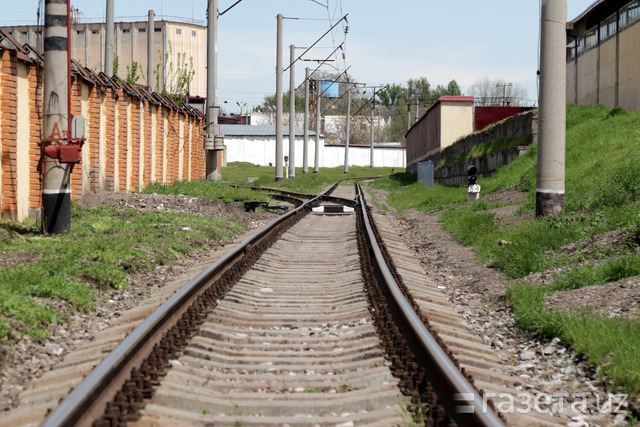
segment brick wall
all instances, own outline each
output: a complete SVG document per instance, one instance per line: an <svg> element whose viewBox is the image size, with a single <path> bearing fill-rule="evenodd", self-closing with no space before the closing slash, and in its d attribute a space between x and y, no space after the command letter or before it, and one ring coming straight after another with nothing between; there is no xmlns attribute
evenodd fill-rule
<svg viewBox="0 0 640 427"><path fill-rule="evenodd" d="M72 177L72 199L77 200L89 192L112 191L136 191L152 182L169 184L178 179L203 179L205 175L203 133L204 117L197 112L179 107L167 100L160 103L118 80L112 81L87 70L73 72L71 114L85 116L87 141L83 148L83 162L74 166ZM23 52L0 48L0 212L3 218L21 221L41 208L41 176L38 168L41 154L43 108L42 103L42 69L34 59L29 61ZM18 114L19 99L22 106L28 105L28 114ZM19 146L28 147L28 155L18 153ZM26 77L17 71L19 66L27 70Z"/></svg>

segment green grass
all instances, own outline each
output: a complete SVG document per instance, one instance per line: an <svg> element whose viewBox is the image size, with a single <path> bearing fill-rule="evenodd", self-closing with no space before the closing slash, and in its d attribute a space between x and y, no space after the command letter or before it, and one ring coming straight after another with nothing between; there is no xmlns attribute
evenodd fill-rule
<svg viewBox="0 0 640 427"><path fill-rule="evenodd" d="M268 197L263 193L246 188L236 188L219 181L203 180L195 181L177 181L168 186L162 184L154 183L150 185L141 192L147 194L178 195L178 194L211 199L220 202L231 202L235 199L239 199L263 201L269 201Z"/></svg>
<svg viewBox="0 0 640 427"><path fill-rule="evenodd" d="M316 194L340 180L347 179L374 177L392 174L392 168L375 168L350 166L348 175L344 173L344 167L328 168L321 168L318 174L313 173L313 165L309 169L309 174L302 174L302 168L296 168L295 178L275 182L275 167L258 166L246 163L231 163L222 168L223 181L234 182L242 186L247 185L264 188L279 188L287 191ZM246 177L255 177L259 180L251 184L246 184ZM344 185L353 185L353 182L348 182Z"/></svg>
<svg viewBox="0 0 640 427"><path fill-rule="evenodd" d="M572 344L575 350L585 356L598 369L601 379L608 377L613 381L610 391L621 391L637 396L640 390L640 320L629 320L620 318L606 319L590 311L574 312L570 313L546 309L543 304L545 296L565 287L565 285L556 283L546 286L534 286L519 282L510 289L508 294L513 306L513 314L520 328L535 335L549 339L559 337Z"/></svg>
<svg viewBox="0 0 640 427"><path fill-rule="evenodd" d="M591 238L607 231L625 228L632 229L638 242L640 222L640 173L637 166L640 162L640 113L607 108L602 106L567 106L566 180L565 215L533 219L521 219L516 222L497 222L493 210L500 205L481 201L487 195L502 189L515 187L526 193L524 201L515 206L517 214L532 214L535 204L537 145L533 145L513 163L498 170L493 176L478 180L482 187L481 200L471 204L466 203L465 188L427 187L403 178L388 177L386 184L393 192L386 201L399 209L416 208L425 212L440 211L442 224L460 243L474 247L478 258L492 267L504 271L515 283L507 296L519 326L528 333L547 338L560 337L585 356L603 375L613 380L612 388L619 388L635 395L640 394L640 320L605 319L592 312L571 313L547 310L543 304L545 297L556 292L603 284L640 274L640 257L633 250L624 247L616 250L601 248L589 260L581 253L570 256L558 250L567 244ZM531 273L544 271L554 267L564 267L564 274L560 275L548 286L533 285L517 280Z"/></svg>
<svg viewBox="0 0 640 427"><path fill-rule="evenodd" d="M518 138L509 138L487 143L481 143L474 145L470 151L468 152L461 153L455 158L448 157L441 160L437 165L437 168L458 162L468 161L470 159L483 157L493 153L520 146L531 145L531 136L526 136Z"/></svg>
<svg viewBox="0 0 640 427"><path fill-rule="evenodd" d="M25 232L16 225L5 223L0 229L0 252L15 263L0 268L0 341L19 337L25 333L35 340L47 337L47 327L65 322L66 316L54 308L52 302L56 300L65 301L70 311L87 311L92 309L102 290L112 288L129 289L128 274L143 269L150 269L156 264L172 263L199 248L212 245L221 240L228 240L243 230L242 225L208 216L170 212L148 213L131 209L122 213L110 208L84 210L75 205L72 209L72 227L70 233L52 236L43 236L35 231Z"/></svg>

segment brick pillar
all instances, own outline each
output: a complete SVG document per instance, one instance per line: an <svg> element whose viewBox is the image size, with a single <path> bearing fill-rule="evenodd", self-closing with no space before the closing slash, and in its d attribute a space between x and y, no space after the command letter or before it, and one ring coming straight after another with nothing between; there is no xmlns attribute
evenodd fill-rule
<svg viewBox="0 0 640 427"><path fill-rule="evenodd" d="M118 117L118 151L116 161L117 175L116 188L116 192L127 192L127 169L129 132L129 96L120 90L121 95L118 99L117 103Z"/></svg>
<svg viewBox="0 0 640 427"><path fill-rule="evenodd" d="M153 179L160 184L164 182L163 174L164 176L164 160L166 155L164 145L166 140L165 125L165 106L159 105L156 111L156 140L155 144L156 156L156 175Z"/></svg>
<svg viewBox="0 0 640 427"><path fill-rule="evenodd" d="M143 180L143 184L145 187L149 185L152 180L151 174L152 166L152 151L154 148L152 138L152 104L147 101L144 104L145 109L144 132L144 161Z"/></svg>
<svg viewBox="0 0 640 427"><path fill-rule="evenodd" d="M29 208L36 210L42 208L41 172L37 169L41 154L41 145L43 140L42 119L43 114L42 87L42 71L34 64L30 64L28 77L29 85L30 134L29 163Z"/></svg>
<svg viewBox="0 0 640 427"><path fill-rule="evenodd" d="M87 141L90 151L90 178L91 186L90 191L95 192L99 192L100 178L100 154L101 142L100 138L101 134L101 107L102 95L99 87L94 86L90 88L89 105L89 115L87 118Z"/></svg>
<svg viewBox="0 0 640 427"><path fill-rule="evenodd" d="M2 202L0 203L2 211L2 217L17 220L17 178L16 174L17 166L17 62L16 55L7 50L3 50L0 62L0 83L1 87L0 106L2 113L0 124L0 139L2 170L1 194Z"/></svg>
<svg viewBox="0 0 640 427"><path fill-rule="evenodd" d="M105 191L116 191L115 180L116 156L116 144L118 144L116 130L117 117L116 104L116 92L111 88L107 88L105 95L105 106L104 110L106 127L105 132L105 154L106 158L105 165Z"/></svg>
<svg viewBox="0 0 640 427"><path fill-rule="evenodd" d="M131 97L131 138L130 145L131 149L130 156L131 157L130 184L131 191L135 192L140 190L140 152L142 147L141 140L141 131L140 127L141 121L141 117L140 113L141 107L141 100L136 97Z"/></svg>
<svg viewBox="0 0 640 427"><path fill-rule="evenodd" d="M190 128L191 116L185 115L183 126L182 150L181 154L183 159L182 170L182 178L185 182L189 180L190 151L190 141L191 137L190 132Z"/></svg>
<svg viewBox="0 0 640 427"><path fill-rule="evenodd" d="M71 116L82 116L82 83L81 79L72 77L71 88ZM83 165L81 164L74 164L71 175L71 200L77 200L82 197L84 191L83 186Z"/></svg>

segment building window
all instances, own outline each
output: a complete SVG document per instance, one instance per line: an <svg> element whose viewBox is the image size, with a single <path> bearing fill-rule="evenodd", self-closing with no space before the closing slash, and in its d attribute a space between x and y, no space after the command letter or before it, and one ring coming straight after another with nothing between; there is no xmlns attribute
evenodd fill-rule
<svg viewBox="0 0 640 427"><path fill-rule="evenodd" d="M181 29L176 29L176 33L177 35L181 35Z"/></svg>
<svg viewBox="0 0 640 427"><path fill-rule="evenodd" d="M35 33L37 35L42 35L42 31L40 30L36 30Z"/></svg>
<svg viewBox="0 0 640 427"><path fill-rule="evenodd" d="M123 34L127 34L130 33L131 30L129 29L124 29L122 30Z"/></svg>
<svg viewBox="0 0 640 427"><path fill-rule="evenodd" d="M192 31L192 36L195 37L196 37L197 34L196 31Z"/></svg>
<svg viewBox="0 0 640 427"><path fill-rule="evenodd" d="M139 28L138 31L140 33L146 33L146 28Z"/></svg>
<svg viewBox="0 0 640 427"><path fill-rule="evenodd" d="M26 31L22 31L24 32L21 32L21 36L26 37L27 36L27 32Z"/></svg>
<svg viewBox="0 0 640 427"><path fill-rule="evenodd" d="M575 59L575 54L576 40L574 40L568 44L566 48L567 63Z"/></svg>
<svg viewBox="0 0 640 427"><path fill-rule="evenodd" d="M611 15L611 16L601 23L600 29L600 33L599 37L601 42L615 35L617 31L617 21L616 14Z"/></svg>
<svg viewBox="0 0 640 427"><path fill-rule="evenodd" d="M99 34L100 32L100 30L98 29L94 29L93 31L92 29L92 34Z"/></svg>
<svg viewBox="0 0 640 427"><path fill-rule="evenodd" d="M85 33L85 31L83 30L77 30L76 33L77 35L81 35Z"/></svg>
<svg viewBox="0 0 640 427"><path fill-rule="evenodd" d="M154 28L154 32L162 32L162 28Z"/></svg>
<svg viewBox="0 0 640 427"><path fill-rule="evenodd" d="M640 2L636 1L631 3L627 6L628 20L628 24L630 25L640 20Z"/></svg>

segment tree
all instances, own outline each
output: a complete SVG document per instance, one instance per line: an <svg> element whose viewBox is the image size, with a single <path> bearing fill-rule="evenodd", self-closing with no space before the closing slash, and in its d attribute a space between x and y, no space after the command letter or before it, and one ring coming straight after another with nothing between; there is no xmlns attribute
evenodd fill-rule
<svg viewBox="0 0 640 427"><path fill-rule="evenodd" d="M125 80L125 82L131 85L135 84L138 80L140 77L138 73L139 68L141 73L142 72L142 68L137 61L133 61L131 65L132 66L127 65L127 74Z"/></svg>
<svg viewBox="0 0 640 427"><path fill-rule="evenodd" d="M469 89L469 95L474 96L476 105L483 106L526 106L528 95L526 89L515 84L509 83L505 83L504 79L500 78L490 78L485 76L474 83Z"/></svg>
<svg viewBox="0 0 640 427"><path fill-rule="evenodd" d="M190 91L190 86L195 74L192 55L187 58L186 52L178 53L176 57L176 64L170 59L172 56L172 45L170 41L168 50L164 56L158 51L163 60L156 67L156 86L155 90L165 96L169 96L176 102L180 104L184 102ZM166 76L166 80L161 80L161 76Z"/></svg>
<svg viewBox="0 0 640 427"><path fill-rule="evenodd" d="M401 85L393 83L395 84L388 85L384 88L379 91L377 96L380 104L386 107L398 106L405 96L406 90Z"/></svg>

